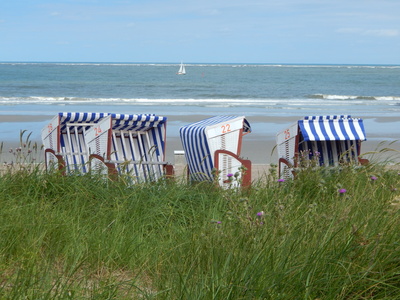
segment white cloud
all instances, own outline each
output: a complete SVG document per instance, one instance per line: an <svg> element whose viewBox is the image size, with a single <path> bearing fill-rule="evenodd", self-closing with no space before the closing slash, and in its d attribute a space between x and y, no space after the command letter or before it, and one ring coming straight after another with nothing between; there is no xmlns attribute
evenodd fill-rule
<svg viewBox="0 0 400 300"><path fill-rule="evenodd" d="M352 34L368 36L383 37L395 37L400 35L400 31L396 29L367 29L369 30L358 28L341 28L337 30L336 31L336 32L346 34Z"/></svg>
<svg viewBox="0 0 400 300"><path fill-rule="evenodd" d="M362 34L370 36L389 37L394 37L399 35L399 30L393 29L379 29L375 30L367 30Z"/></svg>

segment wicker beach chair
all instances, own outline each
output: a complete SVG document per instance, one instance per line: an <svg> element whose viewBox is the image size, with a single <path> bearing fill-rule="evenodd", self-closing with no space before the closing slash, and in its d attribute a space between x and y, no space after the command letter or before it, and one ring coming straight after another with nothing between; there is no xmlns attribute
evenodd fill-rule
<svg viewBox="0 0 400 300"><path fill-rule="evenodd" d="M318 166L337 166L342 163L359 163L366 164L368 161L359 157L361 149L361 142L367 139L365 133L362 119L357 118L353 118L349 115L335 116L310 116L296 122L276 135L279 160L279 175L283 178L289 178L294 176L295 170L303 165L309 165L309 161Z"/></svg>
<svg viewBox="0 0 400 300"><path fill-rule="evenodd" d="M173 168L165 162L165 152L166 118L154 115L135 115L100 113L59 113L42 131L42 138L45 149L45 156L46 168L57 168L68 174L75 173L84 174L90 171L110 175L125 174L130 176L132 182L145 182L158 180L166 174L172 176Z"/></svg>
<svg viewBox="0 0 400 300"><path fill-rule="evenodd" d="M247 120L242 116L216 116L191 124L184 126L180 128L180 135L188 167L189 179L192 181L213 181L217 179L220 186L227 188L231 187L248 186L251 184L251 161L239 158L240 155L243 135L251 132L251 127Z"/></svg>

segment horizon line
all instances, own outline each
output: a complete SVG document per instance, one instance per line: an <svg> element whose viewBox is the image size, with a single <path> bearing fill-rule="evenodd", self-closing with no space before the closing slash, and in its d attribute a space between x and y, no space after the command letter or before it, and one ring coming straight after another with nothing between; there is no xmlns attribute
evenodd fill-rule
<svg viewBox="0 0 400 300"><path fill-rule="evenodd" d="M191 64L192 65L216 65L214 64L223 65L269 65L273 66L286 65L288 66L293 65L298 65L333 66L400 66L400 64L394 64L372 63L294 63L283 63L247 62L184 62L185 65ZM159 65L163 64L174 65L178 65L182 62L125 62L117 61L119 62L105 61L0 61L0 64L8 64L13 63L18 64L117 64L154 64Z"/></svg>

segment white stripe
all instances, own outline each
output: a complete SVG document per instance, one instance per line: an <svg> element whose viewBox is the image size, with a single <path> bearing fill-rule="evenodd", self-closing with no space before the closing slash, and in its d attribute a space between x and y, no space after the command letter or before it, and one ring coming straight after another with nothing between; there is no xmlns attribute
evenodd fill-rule
<svg viewBox="0 0 400 300"><path fill-rule="evenodd" d="M354 127L360 139L361 140L365 140L366 138L363 131L362 131L361 127L360 122L362 122L362 120L356 119L353 120Z"/></svg>
<svg viewBox="0 0 400 300"><path fill-rule="evenodd" d="M346 132L348 135L350 140L355 140L355 137L351 130L350 125L348 121L349 120L344 120L343 122Z"/></svg>
<svg viewBox="0 0 400 300"><path fill-rule="evenodd" d="M334 126L336 132L339 137L339 140L345 140L345 137L342 132L338 122L333 122Z"/></svg>
<svg viewBox="0 0 400 300"><path fill-rule="evenodd" d="M316 132L319 138L319 140L323 140L322 141L326 140L326 138L322 132L320 127L320 123L319 121L315 121L313 122L316 130Z"/></svg>
<svg viewBox="0 0 400 300"><path fill-rule="evenodd" d="M315 140L315 138L313 134L309 125L309 120L304 120L303 123L306 131L309 137L309 140Z"/></svg>
<svg viewBox="0 0 400 300"><path fill-rule="evenodd" d="M325 130L329 138L328 140L332 140L331 141L335 140L334 134L332 132L330 127L330 123L329 120L325 120L323 123Z"/></svg>
<svg viewBox="0 0 400 300"><path fill-rule="evenodd" d="M78 118L77 122L82 122L80 121L84 120L84 113L77 113L78 117Z"/></svg>

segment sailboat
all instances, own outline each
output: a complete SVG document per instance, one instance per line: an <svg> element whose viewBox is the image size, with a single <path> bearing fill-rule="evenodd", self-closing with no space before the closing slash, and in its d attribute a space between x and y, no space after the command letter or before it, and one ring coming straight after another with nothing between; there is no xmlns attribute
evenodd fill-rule
<svg viewBox="0 0 400 300"><path fill-rule="evenodd" d="M181 62L180 67L177 73L177 75L186 75L186 72L185 67L183 63L184 62Z"/></svg>

